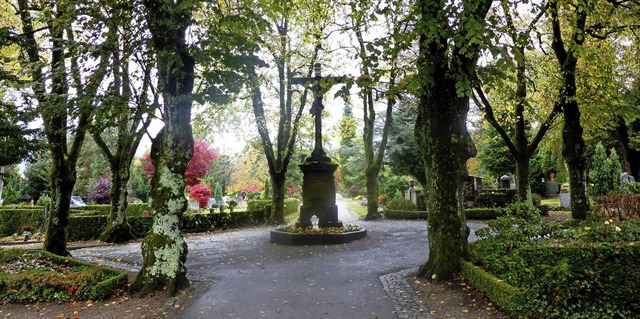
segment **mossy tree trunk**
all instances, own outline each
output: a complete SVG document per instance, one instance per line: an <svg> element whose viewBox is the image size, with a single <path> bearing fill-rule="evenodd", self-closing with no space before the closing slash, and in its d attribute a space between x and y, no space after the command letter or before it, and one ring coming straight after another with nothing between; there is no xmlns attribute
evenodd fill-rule
<svg viewBox="0 0 640 319"><path fill-rule="evenodd" d="M466 174L465 164L469 157L475 156L475 148L466 129L466 123L472 79L480 48L478 44L483 42L481 38L484 27L484 20L492 2L488 0L464 2L458 25L454 26L446 13L452 10L444 1L422 0L417 3L421 17L417 27L420 37L420 55L417 63L420 83L418 113L415 129L416 139L421 150L426 169L428 218L429 259L420 267L419 275L435 281L452 279L460 271L462 258L466 257L468 229L463 209L463 179ZM452 38L450 37L456 32L461 33Z"/></svg>
<svg viewBox="0 0 640 319"><path fill-rule="evenodd" d="M553 35L552 47L556 56L562 77L562 84L556 102L561 104L564 119L564 123L562 136L563 140L563 154L569 170L572 218L581 220L585 219L590 208L586 192L586 160L585 151L586 147L583 137L583 129L580 122L581 115L577 99L576 77L578 60L576 51L580 49L585 40L588 10L586 2L579 1L575 7L575 20L571 21L572 27L571 39L566 42L563 34L556 1L549 3Z"/></svg>
<svg viewBox="0 0 640 319"><path fill-rule="evenodd" d="M285 223L284 214L285 185L285 173L279 173L271 175L272 187L273 191L272 196L272 213L269 219L269 223L276 225Z"/></svg>
<svg viewBox="0 0 640 319"><path fill-rule="evenodd" d="M185 194L186 188L184 174L193 154L193 139L191 125L190 126L195 62L186 44L186 31L191 21L191 6L185 5L184 1L168 2L161 0L144 0L146 18L152 35L153 45L156 50L159 90L163 98L163 113L164 127L152 142L151 157L155 170L151 183L151 191L150 198L153 223L151 231L145 238L142 244L143 263L142 268L135 278L131 286L132 291L144 296L162 287L166 287L166 293L173 296L178 290L188 286L186 262L188 248L180 228L180 220L188 204Z"/></svg>
<svg viewBox="0 0 640 319"><path fill-rule="evenodd" d="M381 215L378 208L378 204L377 197L378 199L379 189L378 176L380 169L376 169L375 167L369 167L369 164L365 172L366 177L367 197L367 213L364 220L371 220L380 219Z"/></svg>

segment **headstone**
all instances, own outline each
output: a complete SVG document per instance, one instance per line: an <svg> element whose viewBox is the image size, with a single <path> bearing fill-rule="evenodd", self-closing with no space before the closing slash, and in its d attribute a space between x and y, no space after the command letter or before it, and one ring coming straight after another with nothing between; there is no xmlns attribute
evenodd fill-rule
<svg viewBox="0 0 640 319"><path fill-rule="evenodd" d="M546 181L545 183L546 187L545 196L549 197L557 194L560 192L560 188L559 184L554 181Z"/></svg>
<svg viewBox="0 0 640 319"><path fill-rule="evenodd" d="M633 183L635 182L635 178L631 175L626 172L622 172L621 175L620 182L621 186L628 183Z"/></svg>
<svg viewBox="0 0 640 319"><path fill-rule="evenodd" d="M504 175L499 178L500 182L500 188L510 188L510 176L506 175Z"/></svg>

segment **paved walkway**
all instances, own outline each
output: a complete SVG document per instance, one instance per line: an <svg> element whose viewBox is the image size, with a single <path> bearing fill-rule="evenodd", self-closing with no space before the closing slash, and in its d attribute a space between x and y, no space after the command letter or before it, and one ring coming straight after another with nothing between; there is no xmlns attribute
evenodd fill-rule
<svg viewBox="0 0 640 319"><path fill-rule="evenodd" d="M176 318L304 318L308 319L321 318L429 318L427 309L422 309L419 299L412 295L411 287L404 279L428 258L426 222L389 220L368 222L360 221L349 213L343 203L338 201L339 218L346 223L356 223L368 229L368 237L343 245L319 246L283 246L268 243L270 227L263 227L203 234L189 235L187 239L189 250L187 262L188 276L195 288L195 292L187 306ZM118 268L136 271L140 269L141 261L140 242L126 244L83 248L71 251L74 257ZM474 231L484 224L471 222L470 226Z"/></svg>

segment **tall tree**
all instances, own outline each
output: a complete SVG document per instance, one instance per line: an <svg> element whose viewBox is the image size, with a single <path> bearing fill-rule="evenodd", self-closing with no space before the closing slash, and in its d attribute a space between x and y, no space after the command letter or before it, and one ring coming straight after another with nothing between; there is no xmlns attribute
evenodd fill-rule
<svg viewBox="0 0 640 319"><path fill-rule="evenodd" d="M296 96L294 92L298 89L293 86L291 79L297 75L312 76L313 66L318 60L325 34L324 27L330 17L331 7L330 0L300 1L279 1L261 9L270 25L269 29L275 32L261 35L268 59L275 65L277 72L277 109L275 113L277 132L273 141L269 131L269 114L265 110L265 103L263 99L263 88L264 74L260 75L255 68L247 70L252 98L252 106L258 130L267 161L273 189L272 200L272 213L269 219L270 223L277 224L284 223L284 202L287 171L292 157L295 153L295 148L300 122L307 99L308 89L304 88L303 93Z"/></svg>
<svg viewBox="0 0 640 319"><path fill-rule="evenodd" d="M425 164L427 205L430 212L428 219L429 259L420 267L419 275L436 281L451 279L460 271L461 259L466 255L468 233L462 203L463 194L462 187L466 161L477 153L466 128L466 123L473 76L480 51L484 44L485 18L493 0L468 0L457 2L449 2L441 0L419 0L415 10L421 15L417 27L419 37L420 55L417 63L419 90L418 116L416 122L415 133Z"/></svg>
<svg viewBox="0 0 640 319"><path fill-rule="evenodd" d="M557 99L561 106L564 117L563 138L563 155L567 163L570 181L571 203L571 210L573 219L585 219L590 209L586 191L586 168L585 144L583 133L577 83L579 59L585 55L586 51L584 45L587 38L605 39L612 34L631 27L637 28L638 5L637 1L608 1L586 0L566 1L554 0L549 2L549 19L552 31L552 48L555 54L562 80L562 84Z"/></svg>
<svg viewBox="0 0 640 319"><path fill-rule="evenodd" d="M111 187L109 195L111 206L107 226L100 239L106 242L123 242L134 238L127 221L126 210L128 203L128 184L131 174L131 165L138 147L153 117L158 99L151 88L152 61L148 57L152 56L142 31L145 30L143 18L136 10L136 2L117 0L105 8L105 23L112 29L117 31L113 45L115 49L112 58L113 67L110 76L114 79L108 90L108 95L103 99L98 112L95 113L90 130L93 138L108 161L111 175Z"/></svg>
<svg viewBox="0 0 640 319"><path fill-rule="evenodd" d="M360 94L364 113L363 122L363 135L366 165L365 171L367 191L367 220L380 218L377 201L379 189L378 178L382 165L392 123L392 116L401 88L399 84L402 77L401 54L406 51L411 39L407 34L411 27L407 3L400 1L381 2L351 1L350 6L349 18L356 41L354 47L356 54L360 59L360 69L361 75L356 81L361 90ZM385 103L384 115L376 114L375 105L379 94L383 95ZM372 29L377 31L382 29L385 35L372 39L368 38ZM376 121L381 119L383 123L380 136L376 136ZM375 137L380 139L376 150Z"/></svg>
<svg viewBox="0 0 640 319"><path fill-rule="evenodd" d="M105 76L108 64L109 44L112 40L114 30L105 29L105 38L99 37L101 26L96 16L95 6L74 1L58 2L40 11L33 11L38 5L27 0L18 0L16 9L20 19L22 34L14 36L19 40L24 59L20 61L29 78L31 88L30 92L24 91L26 100L36 99L38 110L44 121L44 129L52 159L52 194L53 206L46 225L46 237L43 247L47 251L60 255L68 255L66 230L69 220L69 210L71 194L76 180L75 166L87 131L90 117L100 84ZM44 42L51 43L43 48L40 44Z"/></svg>
<svg viewBox="0 0 640 319"><path fill-rule="evenodd" d="M188 249L180 227L180 219L188 205L184 175L193 153L193 137L190 123L193 93L195 61L190 51L187 39L187 31L191 24L193 11L199 6L193 1L143 0L145 18L152 37L152 41L158 72L158 91L162 98L162 110L164 126L152 142L151 157L155 170L151 185L151 213L153 222L151 230L142 243L143 265L132 284L131 289L141 295L146 295L161 287L166 287L167 294L172 295L189 284L185 263Z"/></svg>
<svg viewBox="0 0 640 319"><path fill-rule="evenodd" d="M474 97L477 106L481 109L485 118L495 129L503 140L516 163L516 187L519 200L531 204L530 161L536 150L557 116L561 111L561 103L556 103L542 122L534 136L530 132L532 125L533 106L529 97L532 93L528 86L528 74L533 73L527 50L533 47L533 41L536 37L536 25L545 14L546 4L527 4L532 7L531 11L538 13L526 23L524 28L517 28L524 23L516 20L519 15L513 13L521 11L516 3L502 1L500 11L495 12L493 20L500 20L499 16L503 16L504 20L497 28L498 38L506 35L507 41L502 41L494 47L496 52L501 57L485 75L483 83L486 88L500 87L507 88L506 99L514 118L513 135L510 135L502 123L496 119L494 107L482 90L483 82L475 81L475 93ZM515 84L515 91L509 88Z"/></svg>

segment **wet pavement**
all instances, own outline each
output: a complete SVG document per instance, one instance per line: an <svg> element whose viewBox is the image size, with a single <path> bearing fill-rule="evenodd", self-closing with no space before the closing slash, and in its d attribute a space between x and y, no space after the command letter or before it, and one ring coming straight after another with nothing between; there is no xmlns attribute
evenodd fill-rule
<svg viewBox="0 0 640 319"><path fill-rule="evenodd" d="M411 295L410 287L405 279L428 259L428 251L425 221L384 220L374 221L357 221L339 200L339 218L346 223L355 223L368 229L368 237L347 244L324 246L285 246L268 243L271 227L262 227L201 234L188 235L186 239L189 249L187 260L188 277L194 286L193 294L184 308L175 318L354 318L429 318L427 309L422 309L419 300ZM72 251L72 256L91 262L131 271L139 271L142 260L139 241L133 243L81 248ZM484 226L482 222L470 222L473 237L473 231Z"/></svg>

